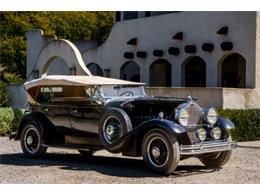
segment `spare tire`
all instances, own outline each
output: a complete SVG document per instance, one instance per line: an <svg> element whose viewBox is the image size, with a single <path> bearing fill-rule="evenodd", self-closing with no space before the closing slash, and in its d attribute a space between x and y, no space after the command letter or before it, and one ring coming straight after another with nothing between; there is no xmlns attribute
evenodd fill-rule
<svg viewBox="0 0 260 195"><path fill-rule="evenodd" d="M125 140L119 143L112 147L110 147L111 145L112 144L130 131L132 130L132 124L130 119L127 113L123 110L119 108L111 108L107 110L102 114L99 126L99 136L102 142L107 149L109 151L113 153L119 153L123 151L128 145L128 140Z"/></svg>

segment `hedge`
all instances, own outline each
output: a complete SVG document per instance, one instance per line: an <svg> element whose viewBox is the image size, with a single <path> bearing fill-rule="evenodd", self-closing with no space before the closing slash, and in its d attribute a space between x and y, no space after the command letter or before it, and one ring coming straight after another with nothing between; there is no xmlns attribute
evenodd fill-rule
<svg viewBox="0 0 260 195"><path fill-rule="evenodd" d="M240 141L247 141L260 140L260 109L237 110L225 109L227 110L219 110L219 114L230 119L232 121L233 121L236 127L235 129L231 130L230 134L231 133L233 140ZM5 108L0 108L0 136L2 136L6 135L11 132L16 130L18 125L19 121L24 114L24 110L19 109Z"/></svg>
<svg viewBox="0 0 260 195"><path fill-rule="evenodd" d="M0 108L0 136L4 136L9 134L10 133L14 131L16 131L18 125L20 120L23 116L25 111L17 108Z"/></svg>
<svg viewBox="0 0 260 195"><path fill-rule="evenodd" d="M228 109L224 110L219 110L219 114L230 119L235 125L237 127L230 132L232 136L233 140L240 141L249 141L260 140L260 109L251 109L243 110Z"/></svg>

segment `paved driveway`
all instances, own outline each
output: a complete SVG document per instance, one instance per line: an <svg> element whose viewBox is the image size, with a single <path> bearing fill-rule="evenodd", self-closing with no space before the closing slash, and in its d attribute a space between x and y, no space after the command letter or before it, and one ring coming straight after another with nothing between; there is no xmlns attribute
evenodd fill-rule
<svg viewBox="0 0 260 195"><path fill-rule="evenodd" d="M241 143L241 146L234 150L233 155L229 163L223 169L213 169L207 168L201 164L199 160L192 158L181 161L175 173L166 177L154 174L149 171L144 164L141 158L126 158L119 155L112 155L104 151L98 152L92 160L85 159L76 152L78 151L49 148L47 153L42 159L26 159L21 153L20 145L18 141L10 141L5 137L0 137L0 183L260 183L260 142L255 142L252 148L250 144Z"/></svg>

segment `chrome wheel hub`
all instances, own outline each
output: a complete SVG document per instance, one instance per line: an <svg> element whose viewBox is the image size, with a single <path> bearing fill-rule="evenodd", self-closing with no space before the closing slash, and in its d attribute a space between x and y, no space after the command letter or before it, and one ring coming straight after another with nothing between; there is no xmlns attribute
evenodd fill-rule
<svg viewBox="0 0 260 195"><path fill-rule="evenodd" d="M40 145L40 136L36 128L30 126L26 131L24 137L24 146L27 151L28 152L32 154L36 152L39 149Z"/></svg>
<svg viewBox="0 0 260 195"><path fill-rule="evenodd" d="M153 147L152 150L152 154L154 158L158 158L160 155L160 149L157 147Z"/></svg>
<svg viewBox="0 0 260 195"><path fill-rule="evenodd" d="M163 138L159 136L156 136L149 140L147 147L147 150L148 158L151 164L155 167L162 167L166 165L169 159L169 148L166 142Z"/></svg>
<svg viewBox="0 0 260 195"><path fill-rule="evenodd" d="M105 139L107 143L111 144L118 139L123 135L122 127L119 121L120 120L113 116L112 116L108 118L107 118L105 122L104 121L103 130L103 134Z"/></svg>
<svg viewBox="0 0 260 195"><path fill-rule="evenodd" d="M112 136L114 133L114 127L112 125L108 125L106 129L106 133L110 136Z"/></svg>
<svg viewBox="0 0 260 195"><path fill-rule="evenodd" d="M28 145L32 145L33 141L33 140L32 136L28 136L26 141Z"/></svg>

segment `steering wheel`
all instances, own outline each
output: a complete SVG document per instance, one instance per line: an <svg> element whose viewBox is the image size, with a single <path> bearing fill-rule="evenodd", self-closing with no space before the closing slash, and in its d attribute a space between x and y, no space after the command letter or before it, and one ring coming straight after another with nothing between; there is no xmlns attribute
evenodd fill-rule
<svg viewBox="0 0 260 195"><path fill-rule="evenodd" d="M124 96L124 95L128 96L132 95L130 96L134 96L134 93L131 91L126 91L122 93L121 92L120 96Z"/></svg>

